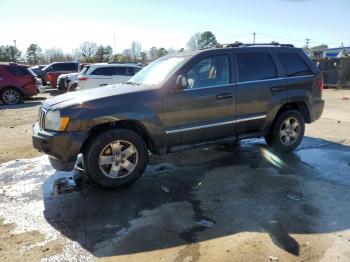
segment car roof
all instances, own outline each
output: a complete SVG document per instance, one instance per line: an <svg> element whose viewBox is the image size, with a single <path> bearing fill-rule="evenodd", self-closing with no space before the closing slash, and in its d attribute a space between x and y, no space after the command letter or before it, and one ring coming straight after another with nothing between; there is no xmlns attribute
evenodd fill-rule
<svg viewBox="0 0 350 262"><path fill-rule="evenodd" d="M131 63L94 63L96 64L91 64L90 67L141 67L141 66Z"/></svg>
<svg viewBox="0 0 350 262"><path fill-rule="evenodd" d="M300 50L300 48L297 48L292 45L288 44L281 45L277 43L275 44L242 44L238 43L240 44L231 44L220 46L215 46L207 48L196 50L188 50L183 52L177 53L173 55L169 55L169 57L174 56L194 56L201 53L205 53L207 52L209 53L214 51L218 51L245 50L251 50L256 49L260 51L263 50L277 50L275 49L282 50Z"/></svg>
<svg viewBox="0 0 350 262"><path fill-rule="evenodd" d="M28 65L23 64L19 64L11 62L0 62L0 66L15 66L28 67Z"/></svg>

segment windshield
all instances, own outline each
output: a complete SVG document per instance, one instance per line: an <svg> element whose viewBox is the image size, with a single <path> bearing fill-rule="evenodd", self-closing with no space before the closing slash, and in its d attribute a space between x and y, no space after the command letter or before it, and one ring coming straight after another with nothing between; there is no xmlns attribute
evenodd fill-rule
<svg viewBox="0 0 350 262"><path fill-rule="evenodd" d="M155 61L144 68L132 77L128 82L129 83L141 84L146 85L157 85L162 83L182 65L186 59L186 57L165 57Z"/></svg>
<svg viewBox="0 0 350 262"><path fill-rule="evenodd" d="M91 66L84 66L80 73L80 75L85 75L85 74L89 68Z"/></svg>

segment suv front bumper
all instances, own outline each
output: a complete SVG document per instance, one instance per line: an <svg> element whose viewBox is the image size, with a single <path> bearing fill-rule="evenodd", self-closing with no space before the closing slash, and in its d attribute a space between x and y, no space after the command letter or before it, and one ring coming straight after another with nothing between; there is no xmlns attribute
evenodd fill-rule
<svg viewBox="0 0 350 262"><path fill-rule="evenodd" d="M50 158L58 165L54 165L55 168L61 171L69 171L73 169L75 162L77 157L80 152L82 146L87 137L87 132L82 131L80 132L59 132L47 131L40 129L38 122L36 122L33 127L33 133L32 137L33 147L39 151L44 153L50 156ZM59 164L59 163L61 163L61 169Z"/></svg>

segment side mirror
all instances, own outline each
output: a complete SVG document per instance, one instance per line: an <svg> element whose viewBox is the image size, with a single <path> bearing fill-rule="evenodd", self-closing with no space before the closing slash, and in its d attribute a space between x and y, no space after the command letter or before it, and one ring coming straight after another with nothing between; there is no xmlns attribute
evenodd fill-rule
<svg viewBox="0 0 350 262"><path fill-rule="evenodd" d="M177 77L176 84L176 90L182 90L188 86L188 84L187 77L182 75L180 75Z"/></svg>

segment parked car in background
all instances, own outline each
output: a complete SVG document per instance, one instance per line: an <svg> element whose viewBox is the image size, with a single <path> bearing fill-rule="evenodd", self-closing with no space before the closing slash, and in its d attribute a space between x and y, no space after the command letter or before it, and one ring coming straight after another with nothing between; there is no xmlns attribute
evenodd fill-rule
<svg viewBox="0 0 350 262"><path fill-rule="evenodd" d="M49 85L52 87L56 87L57 85L57 80L58 76L62 74L78 72L79 70L79 62L54 62L47 66L42 69L44 73L43 78L43 84Z"/></svg>
<svg viewBox="0 0 350 262"><path fill-rule="evenodd" d="M45 100L40 108L39 121L33 126L33 143L34 147L50 156L50 162L57 170L73 170L78 154L82 153L82 167L96 183L105 187L116 188L133 183L141 176L148 162L149 152L153 154L162 154L212 143L227 142L248 138L265 137L266 143L275 150L284 153L293 151L302 141L306 123L311 123L319 119L323 111L325 102L322 98L323 81L321 72L302 50L291 45L268 44L260 45L247 45L237 43L221 48L213 48L176 54L160 58L140 71L126 83L106 86L81 92L69 93ZM97 68L90 67L87 72L108 68L112 70L108 65Z"/></svg>
<svg viewBox="0 0 350 262"><path fill-rule="evenodd" d="M44 74L44 71L42 71L43 68L47 66L48 65L35 65L37 66L33 66L29 68L36 74L36 76L42 79Z"/></svg>
<svg viewBox="0 0 350 262"><path fill-rule="evenodd" d="M38 94L38 88L41 84L41 80L38 79L34 73L28 66L14 63L0 63L0 89L1 99L4 104L16 104L21 103L23 98L32 96Z"/></svg>
<svg viewBox="0 0 350 262"><path fill-rule="evenodd" d="M70 73L68 74L63 74L58 77L57 82L57 88L60 93L64 93L68 91L72 91L76 89L78 85L77 80L79 73Z"/></svg>
<svg viewBox="0 0 350 262"><path fill-rule="evenodd" d="M106 85L110 84L126 82L135 74L143 68L141 66L134 64L102 63L98 63L96 64L88 65L84 66L83 70L80 73L78 77L78 85L77 89L87 89Z"/></svg>

